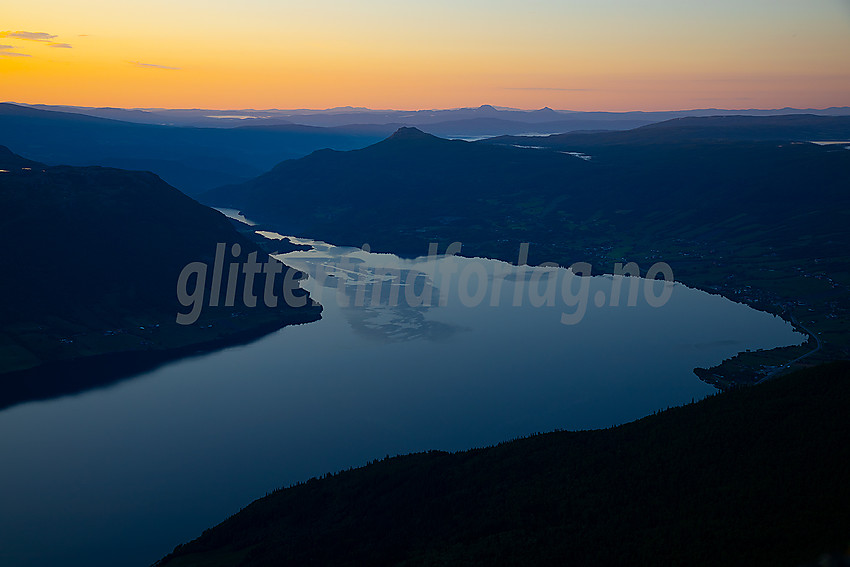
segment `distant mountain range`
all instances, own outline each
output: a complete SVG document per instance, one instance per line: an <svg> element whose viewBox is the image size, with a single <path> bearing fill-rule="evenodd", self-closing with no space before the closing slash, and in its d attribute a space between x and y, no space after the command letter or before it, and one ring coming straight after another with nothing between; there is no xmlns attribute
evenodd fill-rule
<svg viewBox="0 0 850 567"><path fill-rule="evenodd" d="M0 142L48 165L105 166L126 169L152 171L189 195L226 183L243 181L261 173L282 159L302 156L321 148L354 149L382 139L388 134L354 129L341 130L301 127L287 129L267 130L232 128L185 127L133 123L75 113L50 111L0 103Z"/></svg>
<svg viewBox="0 0 850 567"><path fill-rule="evenodd" d="M0 225L0 238L4 244L0 257L4 269L3 290L0 299L0 408L22 400L75 391L172 357L254 337L289 324L319 319L318 307L290 308L284 301L269 309L261 301L254 309L234 301L234 307L209 306L217 244L240 245L240 255L226 256L229 263L242 262L253 252L261 264L269 259L252 241L239 233L225 216L192 200L150 173L98 167L49 166L23 158L0 146L0 205L6 213ZM203 281L199 317L190 324L177 324L177 313L187 313L193 305L184 305L178 298L181 273L192 262L207 263L209 274ZM196 294L198 278L185 282L185 293ZM242 299L245 286L240 279L234 290ZM254 281L255 295L262 297L261 281ZM282 266L279 283L289 269Z"/></svg>
<svg viewBox="0 0 850 567"><path fill-rule="evenodd" d="M228 127L240 124L264 125L285 123L329 127L357 124L427 126L443 122L489 119L530 124L556 123L560 121L577 121L584 124L596 124L592 129L623 129L685 116L741 115L760 116L806 113L831 116L850 115L850 107L837 107L822 109L700 109L665 111L633 111L617 112L556 110L546 107L536 110L525 110L484 105L466 108L410 110L385 110L349 107L343 107L320 110L252 109L213 110L209 109L135 109L37 105L23 105L41 109L76 113L138 123L183 126Z"/></svg>
<svg viewBox="0 0 850 567"><path fill-rule="evenodd" d="M530 139L526 137L497 137L486 142L498 144L534 144L545 148L562 149L569 147L593 147L622 144L654 144L717 140L734 141L784 141L789 142L824 141L850 141L850 116L821 116L806 114L791 114L779 116L745 116L727 115L703 117L687 117L677 118L625 131L604 133L567 133Z"/></svg>
<svg viewBox="0 0 850 567"><path fill-rule="evenodd" d="M44 163L52 165L97 165L153 172L191 196L224 184L246 181L269 169L282 160L303 157L316 150L326 148L345 150L361 148L384 139L400 127L414 126L436 135L449 138L474 139L507 135L544 135L580 131L620 131L679 117L725 114L764 115L769 111L752 110L736 111L702 110L661 112L583 112L557 111L547 108L531 111L495 108L488 105L473 108L408 111L344 108L321 111L254 110L152 109L97 108L0 103L0 142ZM850 115L850 107L812 111L823 116ZM784 109L770 112L784 114L800 111Z"/></svg>

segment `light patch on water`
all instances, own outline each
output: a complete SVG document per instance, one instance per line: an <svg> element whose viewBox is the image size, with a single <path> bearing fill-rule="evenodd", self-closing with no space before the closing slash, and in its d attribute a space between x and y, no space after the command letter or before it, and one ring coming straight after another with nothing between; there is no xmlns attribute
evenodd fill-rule
<svg viewBox="0 0 850 567"><path fill-rule="evenodd" d="M579 158L583 160L588 161L592 159L592 156L579 152L561 151L557 152L560 153L568 155Z"/></svg>
<svg viewBox="0 0 850 567"><path fill-rule="evenodd" d="M245 217L240 211L236 209L226 208L213 208L220 212L229 218L239 221L250 226L255 226L257 223Z"/></svg>

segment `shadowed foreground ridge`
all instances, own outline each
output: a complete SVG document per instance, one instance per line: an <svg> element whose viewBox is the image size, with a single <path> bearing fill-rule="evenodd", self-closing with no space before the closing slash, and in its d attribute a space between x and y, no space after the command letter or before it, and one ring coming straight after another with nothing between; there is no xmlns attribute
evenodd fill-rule
<svg viewBox="0 0 850 567"><path fill-rule="evenodd" d="M826 552L844 552L850 540L850 485L846 481L850 458L850 424L846 410L850 397L850 362L844 361L800 371L753 388L733 390L684 407L676 408L615 428L594 431L550 433L457 454L434 452L395 457L284 489L259 500L160 561L158 567L201 566L513 564L520 565L797 565L810 562Z"/></svg>
<svg viewBox="0 0 850 567"><path fill-rule="evenodd" d="M269 258L224 216L192 200L151 173L99 167L48 166L21 157L0 145L0 204L7 213L0 225L0 239L9 244L0 251L0 260L5 267L0 307L0 408L35 399L45 399L105 384L173 358L250 340L289 324L316 321L320 316L320 306L290 307L281 301L274 309L261 302L251 310L238 303L232 308L223 305L205 308L193 324L178 324L176 314L188 312L178 299L177 286L183 268L194 261L213 266L217 243L240 244L243 258L255 252L260 263ZM208 277L203 287L204 297L210 297L212 285ZM245 291L242 282L234 288L240 298ZM261 294L260 283L254 281L254 295Z"/></svg>

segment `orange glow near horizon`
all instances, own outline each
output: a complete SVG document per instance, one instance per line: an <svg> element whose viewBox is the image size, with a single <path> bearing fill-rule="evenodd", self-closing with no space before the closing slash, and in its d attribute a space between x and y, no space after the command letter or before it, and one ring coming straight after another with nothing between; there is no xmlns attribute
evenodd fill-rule
<svg viewBox="0 0 850 567"><path fill-rule="evenodd" d="M0 35L0 100L12 102L145 108L324 108L349 105L376 108L449 108L490 104L509 107L584 110L666 110L696 108L819 108L850 105L850 3L845 0L773 1L754 0L743 6L730 0L689 6L670 0L654 0L643 3L607 2L589 6L579 2L533 1L522 9L497 2L470 1L461 5L440 0L418 13L406 3L373 0L354 5L331 1L304 4L267 0L246 0L236 14L221 4L189 0L178 5L157 0L141 5L83 0L72 7L49 0L36 0L6 9Z"/></svg>

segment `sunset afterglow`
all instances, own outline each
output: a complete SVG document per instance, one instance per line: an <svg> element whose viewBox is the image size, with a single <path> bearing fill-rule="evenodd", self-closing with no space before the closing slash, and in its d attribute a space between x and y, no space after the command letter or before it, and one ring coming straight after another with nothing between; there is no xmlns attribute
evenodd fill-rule
<svg viewBox="0 0 850 567"><path fill-rule="evenodd" d="M380 108L441 108L490 104L523 108L548 107L581 110L651 110L693 108L816 108L850 105L850 3L845 0L811 0L683 2L669 0L600 2L538 1L521 3L473 1L416 3L373 0L357 3L330 1L305 3L249 0L240 3L208 2L122 2L34 0L5 6L0 38L0 99L15 102L96 106L244 108L321 108L346 105Z"/></svg>

